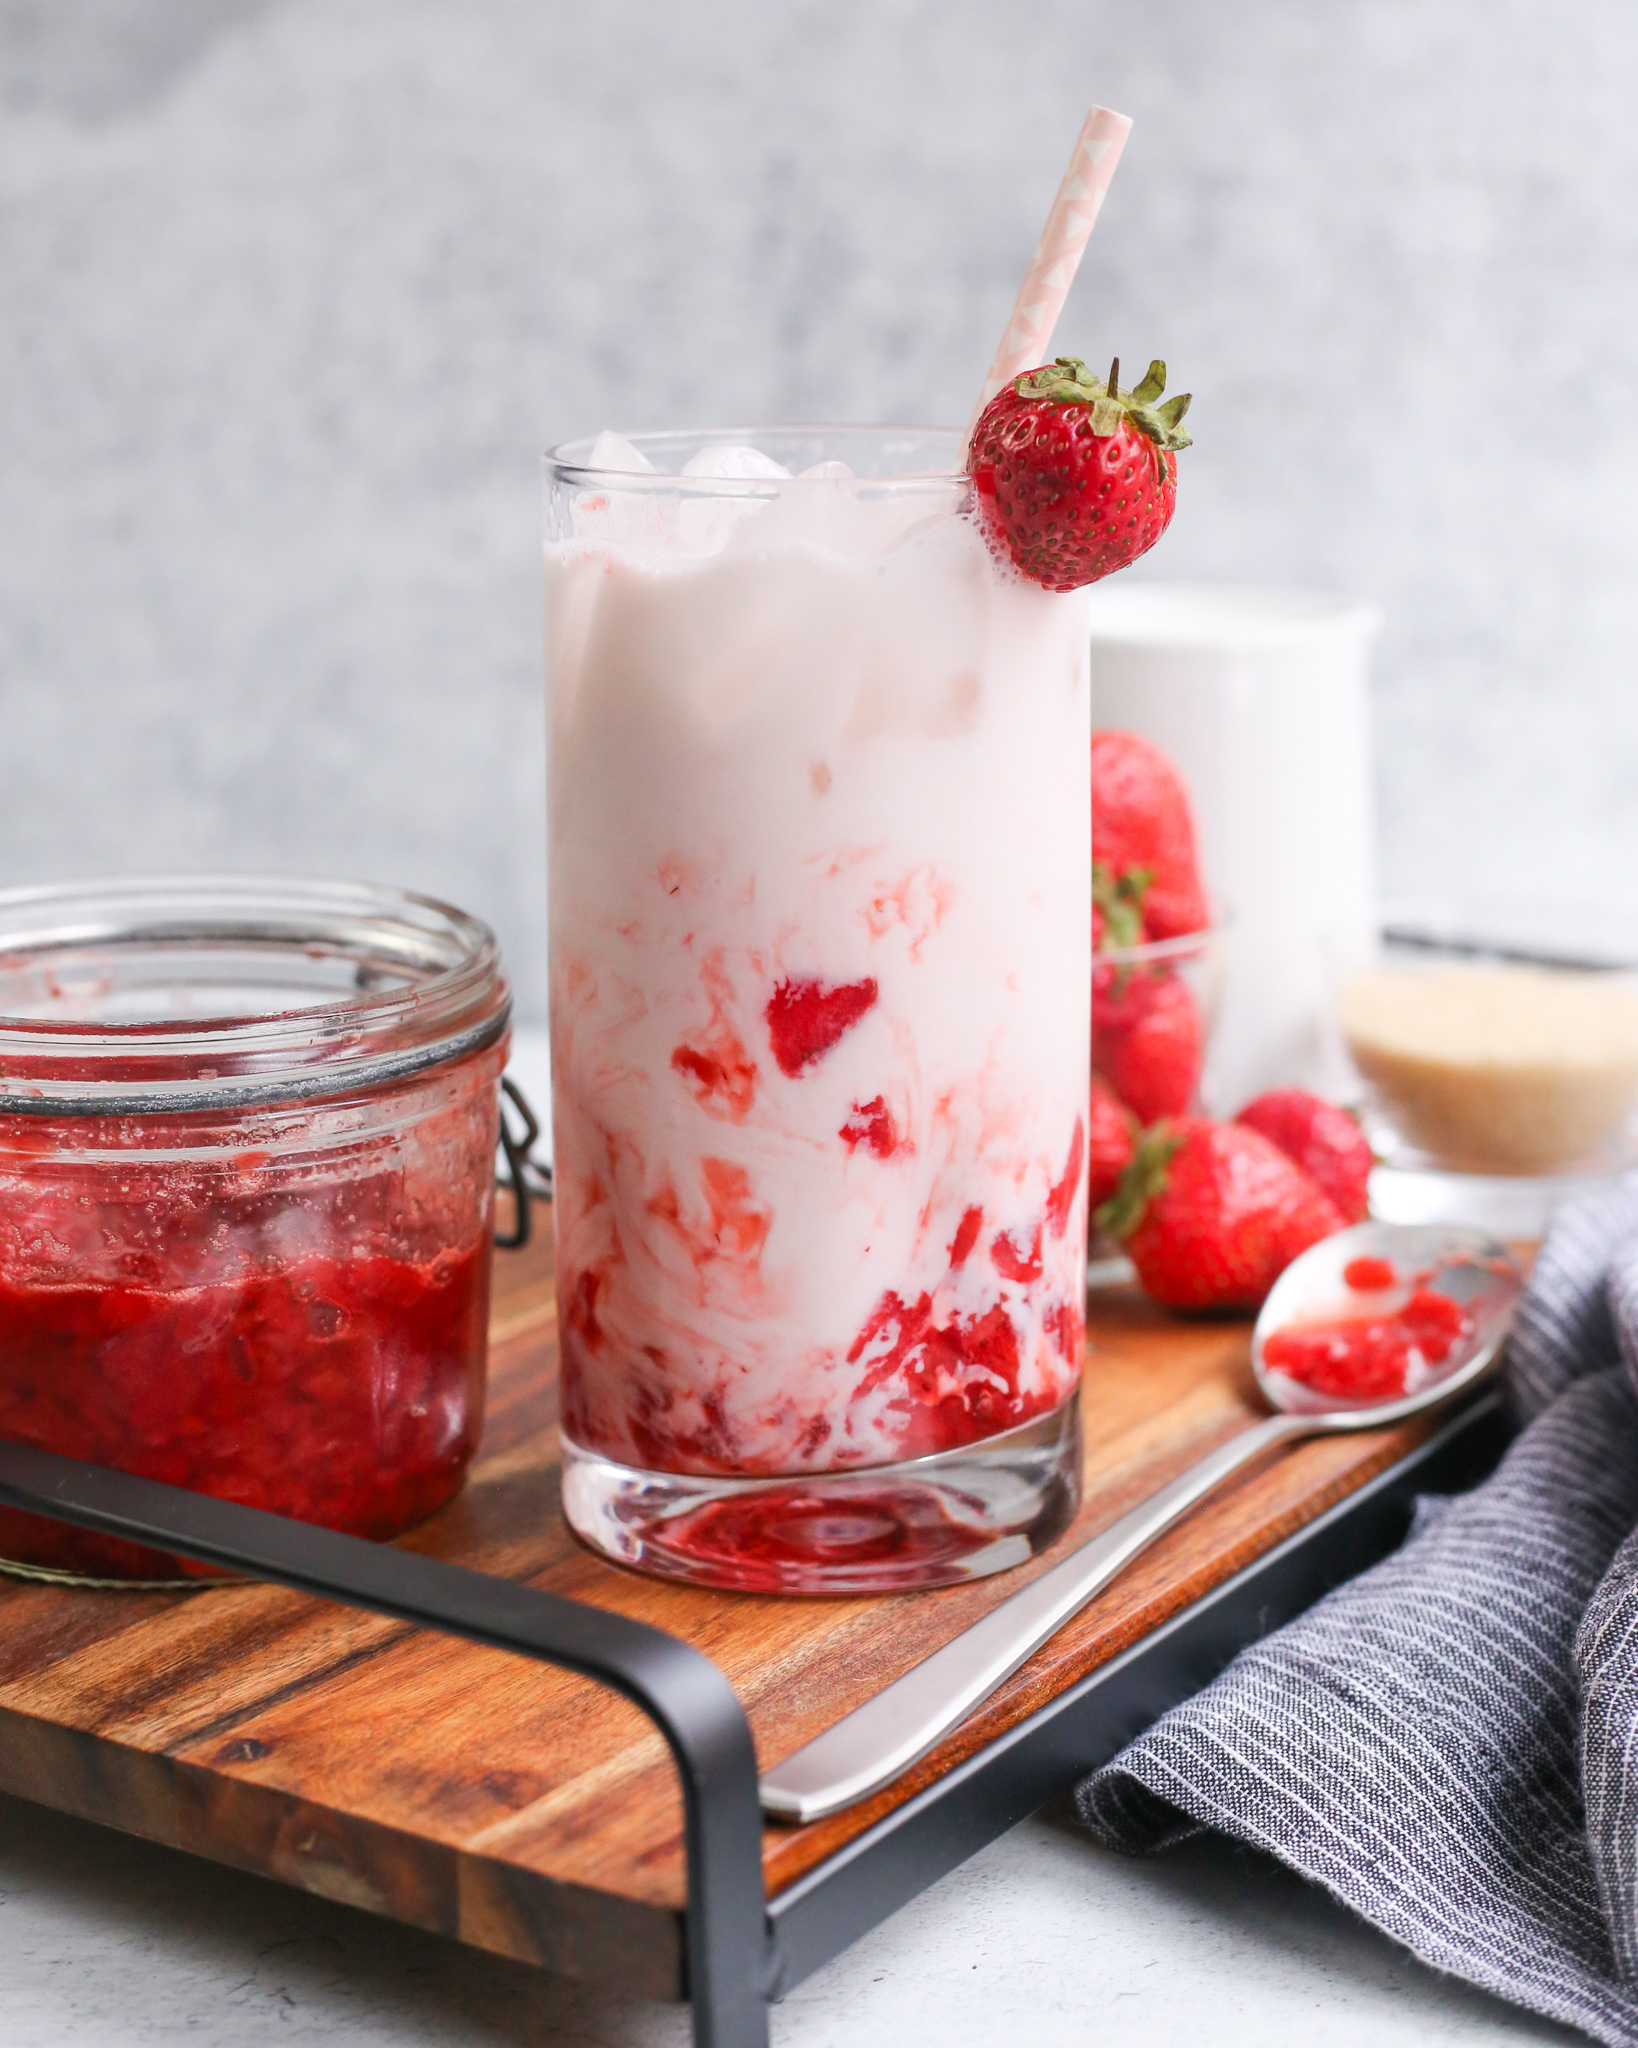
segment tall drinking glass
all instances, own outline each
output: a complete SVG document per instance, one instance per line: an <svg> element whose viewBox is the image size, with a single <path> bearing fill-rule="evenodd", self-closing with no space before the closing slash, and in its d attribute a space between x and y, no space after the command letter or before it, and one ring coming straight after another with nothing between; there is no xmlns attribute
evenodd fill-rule
<svg viewBox="0 0 1638 2048"><path fill-rule="evenodd" d="M651 467L607 469L612 439L560 447L546 460L552 1056L565 1513L586 1543L638 1569L710 1584L798 1592L856 1592L950 1583L1020 1563L1062 1528L1077 1500L1091 965L1086 594L1049 594L993 560L974 521L955 431L881 427L795 427L639 436L611 453Z"/></svg>

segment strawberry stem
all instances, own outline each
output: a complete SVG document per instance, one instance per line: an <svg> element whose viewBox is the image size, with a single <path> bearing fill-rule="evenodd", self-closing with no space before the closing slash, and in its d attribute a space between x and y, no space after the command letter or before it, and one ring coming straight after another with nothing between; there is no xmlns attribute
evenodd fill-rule
<svg viewBox="0 0 1638 2048"><path fill-rule="evenodd" d="M1104 916L1103 950L1128 949L1141 943L1143 936L1141 910L1144 895L1154 879L1152 867L1140 866L1115 875L1104 862L1095 858L1093 862L1093 900Z"/></svg>
<svg viewBox="0 0 1638 2048"><path fill-rule="evenodd" d="M1095 1211L1094 1220L1100 1229L1118 1238L1128 1238L1137 1228L1150 1201L1165 1188L1170 1161L1182 1142L1182 1133L1163 1120L1143 1132L1115 1193Z"/></svg>
<svg viewBox="0 0 1638 2048"><path fill-rule="evenodd" d="M1080 359L1059 356L1052 365L1044 365L1015 379L1012 388L1018 399L1087 406L1093 414L1093 432L1101 437L1117 433L1124 418L1154 445L1163 476L1175 467L1159 460L1160 454L1190 445L1190 438L1180 423L1190 401L1186 393L1157 408L1150 400L1165 389L1165 363L1154 360L1137 390L1123 394L1118 388L1119 357L1112 360L1107 387L1102 388Z"/></svg>

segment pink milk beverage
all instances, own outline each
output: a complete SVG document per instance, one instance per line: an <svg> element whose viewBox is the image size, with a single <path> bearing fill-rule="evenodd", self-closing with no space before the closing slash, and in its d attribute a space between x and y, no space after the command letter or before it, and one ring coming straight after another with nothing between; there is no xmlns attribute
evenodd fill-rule
<svg viewBox="0 0 1638 2048"><path fill-rule="evenodd" d="M956 432L852 427L615 437L560 448L547 462L550 963L565 1512L582 1539L638 1568L709 1583L793 1591L855 1591L944 1583L1018 1563L1062 1528L1076 1500L1085 1244L1085 1135L1090 974L1087 594L1050 594L994 559L974 521Z"/></svg>

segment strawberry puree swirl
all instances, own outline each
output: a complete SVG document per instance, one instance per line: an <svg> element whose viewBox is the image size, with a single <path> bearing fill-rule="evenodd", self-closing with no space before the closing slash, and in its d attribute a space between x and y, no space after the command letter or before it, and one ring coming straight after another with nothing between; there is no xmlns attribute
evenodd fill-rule
<svg viewBox="0 0 1638 2048"><path fill-rule="evenodd" d="M816 536L781 503L749 510L713 552L677 554L611 528L548 546L551 922L556 1202L565 1429L574 1442L627 1466L681 1473L767 1475L870 1467L970 1444L1055 1409L1078 1383L1082 1333L1090 955L1087 626L1083 598L1040 591L996 565L966 518L861 508L853 525L846 491L832 493Z"/></svg>

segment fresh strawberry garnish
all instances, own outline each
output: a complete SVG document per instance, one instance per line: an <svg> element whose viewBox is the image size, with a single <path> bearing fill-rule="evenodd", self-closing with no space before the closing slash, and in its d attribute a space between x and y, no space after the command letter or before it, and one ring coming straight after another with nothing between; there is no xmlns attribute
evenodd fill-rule
<svg viewBox="0 0 1638 2048"><path fill-rule="evenodd" d="M776 1061L783 1073L792 1078L828 1051L877 1001L877 984L874 978L837 986L812 978L799 978L777 984L764 1012Z"/></svg>
<svg viewBox="0 0 1638 2048"><path fill-rule="evenodd" d="M1155 360L1138 386L1129 391L1119 388L1117 358L1106 380L1098 380L1078 358L1061 357L1006 384L979 416L967 454L981 521L992 545L1027 576L1049 590L1070 592L1128 565L1154 545L1169 524L1175 506L1176 452L1191 443L1180 423L1191 399L1186 393L1157 406L1165 385L1165 365Z"/></svg>
<svg viewBox="0 0 1638 2048"><path fill-rule="evenodd" d="M1142 736L1117 730L1095 732L1091 742L1094 903L1104 905L1104 930L1111 929L1111 903L1129 903L1138 911L1147 938L1161 941L1203 929L1210 919L1199 871L1194 821L1187 790L1175 766L1161 749ZM1107 944L1136 943L1107 937Z"/></svg>
<svg viewBox="0 0 1638 2048"><path fill-rule="evenodd" d="M1115 1193L1135 1150L1138 1127L1136 1118L1100 1077L1093 1076L1088 1123L1089 1208L1095 1209Z"/></svg>
<svg viewBox="0 0 1638 2048"><path fill-rule="evenodd" d="M1240 1110L1234 1121L1260 1132L1298 1165L1331 1200L1347 1223L1364 1221L1369 1211L1367 1184L1374 1159L1358 1123L1346 1111L1299 1088L1266 1092Z"/></svg>
<svg viewBox="0 0 1638 2048"><path fill-rule="evenodd" d="M1185 1310L1255 1310L1288 1264L1309 1245L1345 1227L1335 1206L1282 1151L1249 1127L1190 1117L1162 1123L1144 1134L1116 1195L1103 1205L1096 1220L1102 1228L1123 1239L1145 1292L1162 1305Z"/></svg>
<svg viewBox="0 0 1638 2048"><path fill-rule="evenodd" d="M1186 982L1166 964L1128 966L1111 962L1094 967L1092 1002L1092 1060L1094 1069L1143 1124L1185 1113L1193 1103L1203 1065L1204 1031L1199 1009Z"/></svg>

